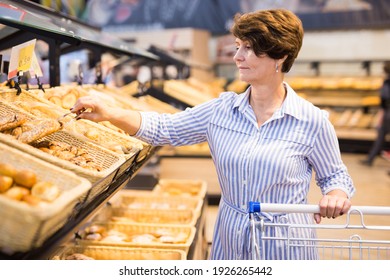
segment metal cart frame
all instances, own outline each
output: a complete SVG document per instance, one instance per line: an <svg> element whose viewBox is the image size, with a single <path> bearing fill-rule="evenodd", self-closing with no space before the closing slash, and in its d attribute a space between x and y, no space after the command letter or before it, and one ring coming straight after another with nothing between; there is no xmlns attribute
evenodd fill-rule
<svg viewBox="0 0 390 280"><path fill-rule="evenodd" d="M287 258L290 259L290 249L301 247L305 249L308 245L316 248L321 259L346 259L350 260L355 259L363 260L380 259L390 260L390 226L386 225L365 225L364 218L365 215L384 215L390 217L390 207L370 206L352 206L346 216L346 220L345 224L291 224L287 221L284 223L276 223L268 222L259 214L264 213L319 213L319 205L314 205L274 204L255 202L249 202L250 237L251 253L252 259L267 259L263 250L266 240L278 240L286 243L288 254ZM383 231L386 237L385 240L374 240L362 238L359 234L353 234L346 238L318 238L314 240L306 238L300 238L294 237L289 234L291 228L308 228L315 229L316 231L324 229L333 230L368 230ZM279 237L277 236L265 236L265 227L282 227L286 229L287 235ZM360 215L360 224L351 223L351 214Z"/></svg>

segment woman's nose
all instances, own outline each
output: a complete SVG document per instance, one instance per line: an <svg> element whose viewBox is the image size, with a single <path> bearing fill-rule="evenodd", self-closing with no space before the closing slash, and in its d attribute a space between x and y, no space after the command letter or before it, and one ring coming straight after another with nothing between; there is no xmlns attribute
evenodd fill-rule
<svg viewBox="0 0 390 280"><path fill-rule="evenodd" d="M238 49L233 57L233 60L236 61L242 61L243 59L243 57L239 49Z"/></svg>

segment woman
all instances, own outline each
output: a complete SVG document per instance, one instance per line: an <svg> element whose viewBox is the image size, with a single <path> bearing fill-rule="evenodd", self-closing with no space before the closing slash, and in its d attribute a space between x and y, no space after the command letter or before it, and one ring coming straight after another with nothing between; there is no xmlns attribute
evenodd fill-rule
<svg viewBox="0 0 390 280"><path fill-rule="evenodd" d="M320 201L320 213L315 215L315 220L318 224L322 217L335 218L347 212L351 205L349 198L354 194L354 186L341 159L336 134L325 113L298 96L289 85L283 82L284 73L289 71L302 45L303 33L301 21L291 12L280 9L253 12L235 17L232 32L236 39L236 53L234 57L241 79L251 85L244 93L223 92L220 97L181 112L174 114L159 114L152 112L138 112L103 106L92 97L85 97L78 100L72 110L82 118L97 121L108 120L117 126L153 145L188 145L207 141L216 167L221 188L221 200L214 233L210 259L250 259L248 205L249 200L271 203L306 204L313 168L316 172L316 179L324 195ZM294 251L288 255L286 246L280 242L268 242L262 249L267 259L317 259L316 250ZM284 220L313 223L313 216L305 214L263 213L264 219L277 222ZM314 237L312 232L306 230L295 233L306 237ZM82 113L85 108L91 109Z"/></svg>

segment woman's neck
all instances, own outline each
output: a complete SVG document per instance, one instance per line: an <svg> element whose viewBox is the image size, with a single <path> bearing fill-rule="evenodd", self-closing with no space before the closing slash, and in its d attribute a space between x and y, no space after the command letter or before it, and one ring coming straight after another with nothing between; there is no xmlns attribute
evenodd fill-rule
<svg viewBox="0 0 390 280"><path fill-rule="evenodd" d="M280 108L287 94L287 90L282 82L279 84L274 86L272 85L252 86L251 89L250 97L249 101L256 116L257 121L259 126L260 126L271 117L278 108Z"/></svg>

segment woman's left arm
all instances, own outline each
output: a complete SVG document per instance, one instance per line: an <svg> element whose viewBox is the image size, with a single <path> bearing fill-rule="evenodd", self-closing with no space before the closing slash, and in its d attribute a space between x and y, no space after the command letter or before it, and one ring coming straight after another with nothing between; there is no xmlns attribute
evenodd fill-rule
<svg viewBox="0 0 390 280"><path fill-rule="evenodd" d="M320 209L320 213L315 215L315 219L318 224L321 220L321 217L335 218L345 213L350 209L351 205L350 199L353 195L355 191L354 185L345 165L342 161L337 137L333 126L330 122L325 114L324 115L322 126L316 138L312 153L309 157L309 161L312 165L315 171L317 184L321 189L323 196L319 203Z"/></svg>

